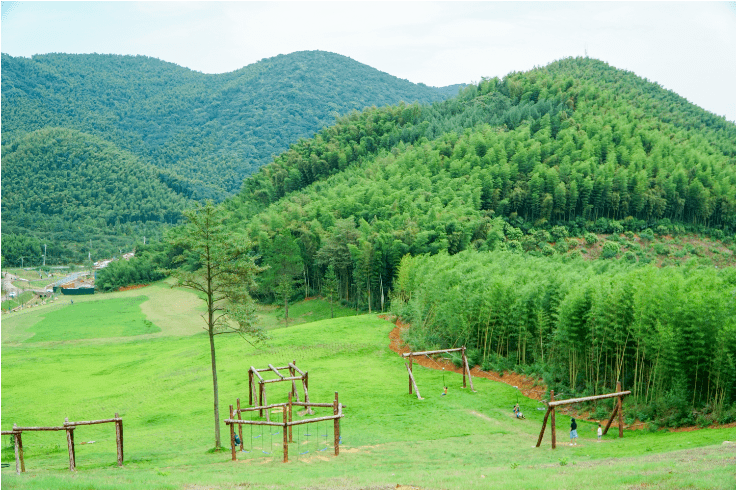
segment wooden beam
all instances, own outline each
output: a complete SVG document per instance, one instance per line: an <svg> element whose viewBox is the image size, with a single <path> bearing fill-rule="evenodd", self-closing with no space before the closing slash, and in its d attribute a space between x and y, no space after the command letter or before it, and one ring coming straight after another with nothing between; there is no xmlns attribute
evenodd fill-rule
<svg viewBox="0 0 736 490"><path fill-rule="evenodd" d="M116 436L116 445L118 465L119 467L123 466L124 455L123 446L123 424L122 419L118 417L118 413L115 413L115 418L120 420L115 422Z"/></svg>
<svg viewBox="0 0 736 490"><path fill-rule="evenodd" d="M619 392L585 397L569 399L566 400L552 401L549 402L548 406L553 407L570 404L591 401L610 398L619 397L631 394L631 391L619 391Z"/></svg>
<svg viewBox="0 0 736 490"><path fill-rule="evenodd" d="M249 376L249 405L253 405L253 373L250 369L248 372Z"/></svg>
<svg viewBox="0 0 736 490"><path fill-rule="evenodd" d="M252 365L250 368L251 372L252 372L258 377L261 382L263 381L263 379L260 375L257 369L255 369ZM266 369L264 370L269 370L267 369Z"/></svg>
<svg viewBox="0 0 736 490"><path fill-rule="evenodd" d="M546 426L547 422L551 409L549 408L548 408L545 414L543 421L542 428L541 428L536 447L540 447L542 441Z"/></svg>
<svg viewBox="0 0 736 490"><path fill-rule="evenodd" d="M409 365L408 369L410 373L413 371L413 357L410 357L409 360ZM408 382L409 380L409 394L412 394L412 382L413 380L411 374L410 375Z"/></svg>
<svg viewBox="0 0 736 490"><path fill-rule="evenodd" d="M273 371L276 375L283 379L284 377L272 364L268 364L268 368Z"/></svg>
<svg viewBox="0 0 736 490"><path fill-rule="evenodd" d="M623 395L618 397L617 405L618 407L619 436L619 438L623 438L623 410L622 405ZM617 391L621 393L621 385L620 381L617 381Z"/></svg>
<svg viewBox="0 0 736 490"><path fill-rule="evenodd" d="M64 422L65 427L71 426L92 425L106 423L113 423L122 422L122 418L116 417L115 418L99 420L87 421Z"/></svg>
<svg viewBox="0 0 736 490"><path fill-rule="evenodd" d="M296 376L294 377L283 377L280 379L276 379L264 380L263 382L264 384L277 382L286 381L291 381L300 380L303 378L300 376Z"/></svg>
<svg viewBox="0 0 736 490"><path fill-rule="evenodd" d="M244 450L244 441L242 431L242 425L238 424L238 432L241 443L240 442L240 447L241 451ZM237 411L237 415L239 420L242 419L240 409L240 400L238 397L236 401Z"/></svg>
<svg viewBox="0 0 736 490"><path fill-rule="evenodd" d="M555 414L555 410L554 405L550 407L551 413L551 445L552 449L556 449L556 433ZM550 405L554 402L554 390L550 390Z"/></svg>
<svg viewBox="0 0 736 490"><path fill-rule="evenodd" d="M405 367L406 367L409 374L410 379L416 392L417 398L421 400L423 399L420 395L419 391L411 371L408 366L405 362Z"/></svg>
<svg viewBox="0 0 736 490"><path fill-rule="evenodd" d="M614 418L618 411L618 404L615 404L613 410L605 427L603 431L603 435L606 435L609 428Z"/></svg>
<svg viewBox="0 0 736 490"><path fill-rule="evenodd" d="M237 459L235 445L235 433L234 429L236 424L229 424L230 434L231 453L231 457L232 461L236 461ZM229 405L229 419L233 419L233 405Z"/></svg>
<svg viewBox="0 0 736 490"><path fill-rule="evenodd" d="M471 391L476 392L473 385L472 378L470 371L469 365L467 360L467 356L465 355L465 351L463 351L464 366L467 373L468 378L470 385Z"/></svg>
<svg viewBox="0 0 736 490"><path fill-rule="evenodd" d="M296 366L296 361L291 362L293 363L289 363L289 366L298 372L303 376L306 373Z"/></svg>
<svg viewBox="0 0 736 490"><path fill-rule="evenodd" d="M230 424L260 425L269 426L278 426L280 427L284 425L280 422L275 422L255 420L246 420L230 419L226 419L223 423Z"/></svg>
<svg viewBox="0 0 736 490"><path fill-rule="evenodd" d="M288 422L287 417L287 408L285 405L283 408L283 419L284 429L282 430L283 436L283 462L286 463L288 462L288 433L287 426L290 430L292 428L287 425Z"/></svg>
<svg viewBox="0 0 736 490"><path fill-rule="evenodd" d="M20 427L14 428L14 431L62 431L67 430L67 427L62 426L60 427Z"/></svg>
<svg viewBox="0 0 736 490"><path fill-rule="evenodd" d="M463 347L459 348L456 348L430 351L412 352L402 354L402 357L406 357L426 355L433 354L443 353L458 352L463 350Z"/></svg>
<svg viewBox="0 0 736 490"><path fill-rule="evenodd" d="M333 426L333 439L334 451L335 457L339 455L340 429L339 421L339 413L338 392L335 392L335 396L333 410L333 414L338 417L334 419Z"/></svg>

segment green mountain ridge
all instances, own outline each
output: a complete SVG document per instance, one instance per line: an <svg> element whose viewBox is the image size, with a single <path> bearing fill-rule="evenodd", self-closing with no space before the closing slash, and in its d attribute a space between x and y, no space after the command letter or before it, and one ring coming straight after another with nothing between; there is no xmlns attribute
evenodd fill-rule
<svg viewBox="0 0 736 490"><path fill-rule="evenodd" d="M23 234L33 240L54 239L59 247L77 249L74 241L87 242L92 238L92 255L107 256L121 245L128 247L133 243L132 235L160 235L163 224L178 221L184 201L211 199L220 201L240 190L243 179L295 142L334 122L336 116L372 106L395 104L401 100L427 102L446 98L457 92L458 86L438 89L401 80L337 54L313 51L281 55L220 75L202 74L161 60L140 56L48 54L25 58L2 55L3 226L6 232ZM139 212L148 202L128 202L139 195L135 192L110 194L104 189L92 189L97 181L88 182L88 192L120 201L97 208L105 201L94 200L81 204L85 213L71 212L60 226L54 205L39 203L37 191L27 185L20 172L6 171L6 154L17 160L32 153L9 150L29 144L30 139L53 153L47 156L34 152L32 157L61 162L59 149L39 142L39 134L49 135L52 127L58 146L75 146L80 134L109 143L106 159L115 153L120 159L118 166L134 157L141 172L167 198L159 200L151 210ZM63 188L66 184L47 180L63 178L58 172L48 169L33 176L36 189ZM112 226L116 223L153 223L158 216L160 227L140 233ZM77 165L69 165L63 177L74 181L85 177L76 175ZM21 162L23 166L39 167L39 162ZM73 236L59 234L68 229L76 230ZM110 215L110 209L121 211L119 215ZM14 263L18 257L3 255ZM72 142L61 141L70 135Z"/></svg>
<svg viewBox="0 0 736 490"><path fill-rule="evenodd" d="M66 127L97 135L137 155L141 160L166 172L180 192L192 198L221 200L239 190L243 179L300 138L310 137L318 130L334 122L336 115L374 105L396 104L399 100L429 102L453 95L452 88L436 89L401 80L337 54L315 51L276 56L223 75L203 74L152 58L137 56L52 54L35 56L30 59L2 55L3 143L9 142L26 132L49 126Z"/></svg>

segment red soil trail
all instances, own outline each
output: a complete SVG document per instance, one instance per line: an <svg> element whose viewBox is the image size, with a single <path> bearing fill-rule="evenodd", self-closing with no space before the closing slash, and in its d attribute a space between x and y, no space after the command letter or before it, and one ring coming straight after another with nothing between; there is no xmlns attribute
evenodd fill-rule
<svg viewBox="0 0 736 490"><path fill-rule="evenodd" d="M471 370L471 376L484 378L518 387L523 395L531 399L542 400L547 392L547 388L541 380L507 371L501 373L481 370L479 366L474 366ZM387 315L380 315L380 317L397 325L389 334L390 344L390 349L400 355L412 351L401 340L401 331L410 327L395 317ZM414 357L413 362L428 368L450 371L460 374L464 371L450 361L445 359L433 359L426 355ZM592 418L589 412L580 412L574 407L558 407L557 411L590 421L605 422ZM668 429L672 432L680 432L697 430L701 427L694 426ZM624 428L634 430L646 428L646 423L636 422ZM709 428L727 428L736 427L736 422L723 425L713 425Z"/></svg>
<svg viewBox="0 0 736 490"><path fill-rule="evenodd" d="M540 380L507 371L501 374L494 372L481 370L479 366L474 366L471 370L471 376L485 378L504 383L509 385L518 387L524 396L537 400L542 400L543 396L547 391L546 387ZM424 367L455 372L461 375L463 371L460 367L456 367L451 361L444 359L433 359L426 355L414 357L414 362ZM390 349L399 354L403 354L411 351L401 340L400 331L409 327L398 319L393 320L385 315L381 317L398 325L389 333L390 343Z"/></svg>

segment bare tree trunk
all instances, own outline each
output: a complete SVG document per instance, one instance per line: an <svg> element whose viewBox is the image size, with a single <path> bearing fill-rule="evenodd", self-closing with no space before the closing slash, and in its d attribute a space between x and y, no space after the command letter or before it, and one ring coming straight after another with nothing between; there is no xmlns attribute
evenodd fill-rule
<svg viewBox="0 0 736 490"><path fill-rule="evenodd" d="M214 333L211 328L209 331L209 336L211 352L211 361L213 381L214 401L215 436L216 438L216 442L215 447L217 448L221 447L221 441L219 421L219 410L218 387L215 350L214 337Z"/></svg>

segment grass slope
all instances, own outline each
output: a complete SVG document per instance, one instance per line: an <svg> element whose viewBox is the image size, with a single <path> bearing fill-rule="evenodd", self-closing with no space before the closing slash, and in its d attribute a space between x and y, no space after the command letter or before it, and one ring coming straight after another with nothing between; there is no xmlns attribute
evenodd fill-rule
<svg viewBox="0 0 736 490"><path fill-rule="evenodd" d="M153 335L97 339L92 350L89 341L22 343L6 341L6 332L18 339L41 323L45 309L61 314L83 304L43 306L28 314L5 317L2 324L2 426L60 424L66 416L71 420L107 418L117 411L125 421L125 468L116 469L114 431L110 426L87 426L77 429L77 474L69 474L63 433L29 433L24 436L27 474L15 476L12 446L3 438L2 460L12 464L2 471L2 488L60 489L327 488L394 488L398 483L430 488L614 488L652 486L658 488L732 488L736 446L721 443L734 437L733 428L683 433L626 432L624 440L609 434L601 444L596 443L593 424L580 423L580 445L549 449L549 434L540 448L534 448L543 415L536 400L520 399L527 420L515 420L510 412L518 394L513 387L483 379L474 380L477 393L461 389L461 375L446 373L449 395L441 398L442 371L414 367L424 401L408 394L406 370L401 359L389 349L388 334L394 325L373 315L350 316L272 329L268 344L255 348L235 337L218 336L217 345L222 420L238 396L247 405L247 369L294 360L310 373L310 398L314 401L331 401L336 390L345 406L340 457L318 451L333 437L330 424L304 426L295 432L288 465L281 463L280 434L243 430L247 453L239 453L237 463L231 462L229 452L214 452L211 375L206 334L176 333L175 320L162 321L163 308L145 310L144 305L181 303L181 299L167 299L167 293L197 301L193 294L158 285L144 289L95 297L90 303L109 303L110 318L117 316L113 304L145 295L151 299L140 306L141 312L158 311L158 318L142 313L163 331ZM287 386L272 384L268 386L269 403L285 401ZM564 444L570 419L558 416L558 441ZM294 307L295 313L315 300Z"/></svg>

